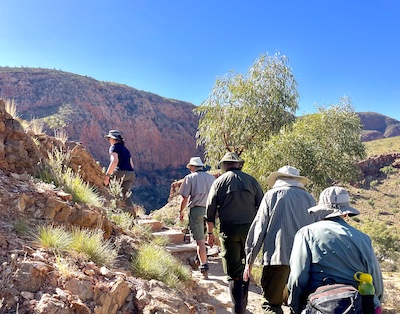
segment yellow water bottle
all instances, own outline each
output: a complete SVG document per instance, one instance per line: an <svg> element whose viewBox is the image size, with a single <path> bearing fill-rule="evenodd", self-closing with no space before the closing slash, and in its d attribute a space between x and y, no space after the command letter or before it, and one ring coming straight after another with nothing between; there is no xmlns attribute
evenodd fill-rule
<svg viewBox="0 0 400 314"><path fill-rule="evenodd" d="M371 275L367 273L360 272L356 272L354 275L354 279L358 281L359 282L358 289L361 295L374 295L375 293L375 289L373 285L373 280Z"/></svg>
<svg viewBox="0 0 400 314"><path fill-rule="evenodd" d="M363 312L367 314L374 314L375 312L374 303L374 299L375 289L373 285L373 280L371 275L367 273L360 272L356 272L354 275L354 279L358 281L359 282L358 289L358 290L362 297Z"/></svg>

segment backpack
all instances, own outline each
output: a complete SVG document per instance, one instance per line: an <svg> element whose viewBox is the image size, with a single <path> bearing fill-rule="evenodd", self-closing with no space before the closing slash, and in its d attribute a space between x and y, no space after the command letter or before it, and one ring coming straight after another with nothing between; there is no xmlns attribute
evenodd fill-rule
<svg viewBox="0 0 400 314"><path fill-rule="evenodd" d="M343 314L347 313L356 314L363 314L362 303L362 297L356 288L350 285L340 284L332 284L319 287L313 293L308 296L305 312L307 314Z"/></svg>

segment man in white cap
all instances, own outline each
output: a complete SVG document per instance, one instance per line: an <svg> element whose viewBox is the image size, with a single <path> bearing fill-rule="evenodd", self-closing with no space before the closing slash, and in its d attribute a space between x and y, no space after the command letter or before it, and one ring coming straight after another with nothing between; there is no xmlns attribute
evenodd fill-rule
<svg viewBox="0 0 400 314"><path fill-rule="evenodd" d="M205 211L208 194L211 186L215 179L214 176L203 171L205 166L199 157L192 157L186 167L192 172L186 176L185 176L178 192L178 194L182 196L180 207L179 218L182 222L183 218L184 209L189 206L189 227L193 237L197 245L197 253L200 264L199 269L206 278L209 268L207 262L207 252L205 242Z"/></svg>
<svg viewBox="0 0 400 314"><path fill-rule="evenodd" d="M244 244L248 230L258 209L263 196L263 191L256 179L241 170L244 162L236 152L229 152L224 155L219 164L224 173L213 182L207 201L207 207L206 212L207 220L208 244L212 247L214 243L214 237L213 230L217 216L220 222L220 233L221 253L223 268L228 277L230 295L233 303L232 313L240 314L244 314L246 311L249 283L242 280L244 267L243 261L245 256L244 248Z"/></svg>
<svg viewBox="0 0 400 314"><path fill-rule="evenodd" d="M295 313L301 313L306 304L308 295L327 281L340 284L352 285L357 288L358 283L354 278L355 272L363 272L372 275L375 292L375 307L379 307L383 292L383 281L380 267L372 246L370 238L365 234L350 225L345 221L345 217L359 215L359 211L350 205L349 193L342 187L333 186L326 189L321 193L318 205L310 208L308 212L317 214L322 220L304 227L297 232L290 260L290 274L288 282L289 296L289 304Z"/></svg>
<svg viewBox="0 0 400 314"><path fill-rule="evenodd" d="M300 172L297 168L290 166L284 166L277 171L271 173L267 179L267 184L272 188L264 196L259 209L247 235L245 251L246 251L246 265L243 277L244 281L248 281L251 273L252 266L262 246L263 248L263 271L261 280L261 284L263 289L263 299L262 308L264 313L283 313L281 306L286 298L285 293L287 294L286 287L289 274L289 261L295 234L301 227L314 222L318 219L315 215L310 215L306 210L315 205L315 201L311 194L306 191L304 187L309 181L306 177L300 176Z"/></svg>

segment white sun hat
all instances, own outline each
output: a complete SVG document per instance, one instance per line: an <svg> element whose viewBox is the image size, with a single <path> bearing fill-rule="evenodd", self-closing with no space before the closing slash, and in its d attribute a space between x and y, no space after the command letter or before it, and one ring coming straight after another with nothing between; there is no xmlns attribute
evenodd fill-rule
<svg viewBox="0 0 400 314"><path fill-rule="evenodd" d="M281 177L292 178L304 184L305 186L310 180L304 176L300 176L300 171L296 168L292 166L287 165L282 167L277 171L273 172L268 176L267 180L267 184L271 187L273 187L277 179L277 178Z"/></svg>
<svg viewBox="0 0 400 314"><path fill-rule="evenodd" d="M200 157L192 157L186 167L189 168L189 166L204 167L205 165L202 161Z"/></svg>

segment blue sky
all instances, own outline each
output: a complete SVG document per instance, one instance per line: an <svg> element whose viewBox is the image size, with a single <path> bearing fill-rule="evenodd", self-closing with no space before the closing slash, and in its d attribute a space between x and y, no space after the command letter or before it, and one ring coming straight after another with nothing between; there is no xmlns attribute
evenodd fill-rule
<svg viewBox="0 0 400 314"><path fill-rule="evenodd" d="M368 111L377 112L400 120L400 0L310 0L269 1L265 0L246 1L228 0L160 0L156 1L116 0L57 0L0 0L1 38L0 66L17 66L51 68L88 76L98 80L120 83L166 97L187 101L197 105L207 98L217 78L232 70L243 74L262 53L272 55L278 52L287 56L299 86L299 115L316 111L316 107L336 103L341 96L350 96L356 111Z"/></svg>

